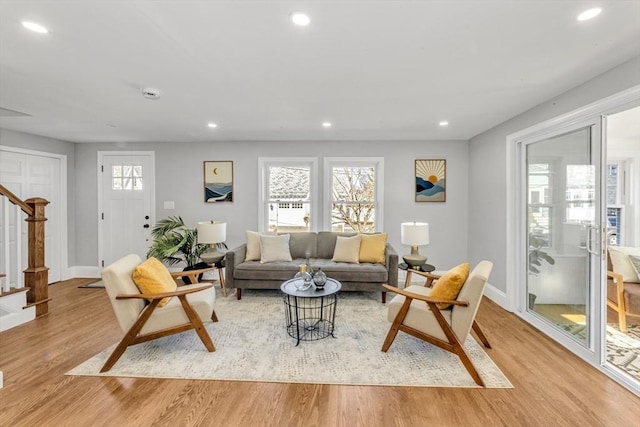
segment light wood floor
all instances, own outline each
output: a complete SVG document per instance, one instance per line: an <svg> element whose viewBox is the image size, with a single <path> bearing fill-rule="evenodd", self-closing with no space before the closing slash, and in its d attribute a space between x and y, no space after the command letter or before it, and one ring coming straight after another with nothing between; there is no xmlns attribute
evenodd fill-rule
<svg viewBox="0 0 640 427"><path fill-rule="evenodd" d="M513 389L469 389L311 385L213 381L79 377L65 376L66 372L120 339L122 335L103 289L77 289L78 285L89 282L85 279L75 279L50 286L50 315L0 334L0 369L4 374L4 388L0 390L0 426L192 426L509 426L627 426L640 422L640 399L517 318L486 299L482 304L478 317L494 348L487 352L514 385Z"/></svg>

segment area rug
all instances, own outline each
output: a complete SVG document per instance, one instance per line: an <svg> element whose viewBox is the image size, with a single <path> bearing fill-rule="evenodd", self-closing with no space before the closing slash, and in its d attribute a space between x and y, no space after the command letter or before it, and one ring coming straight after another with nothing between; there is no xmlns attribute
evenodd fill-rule
<svg viewBox="0 0 640 427"><path fill-rule="evenodd" d="M607 347L606 358L609 363L640 381L640 325L628 325L626 333L620 332L618 324L611 323L606 326L607 334ZM586 326L582 324L571 323L561 325L564 329L582 339L585 339Z"/></svg>
<svg viewBox="0 0 640 427"><path fill-rule="evenodd" d="M100 375L99 370L114 348L115 344L72 370L67 375L194 379L301 383L436 387L478 387L469 375L457 356L400 332L387 354L380 350L390 324L386 320L386 306L379 302L380 293L341 293L338 300L334 338L330 336L321 340L296 343L287 333L283 300L279 291L243 291L243 298L239 302L231 292L228 297L218 296L215 307L219 322L206 324L217 351L208 353L193 330L129 347L121 358L109 372ZM487 386L491 388L508 388L513 386L473 338L469 337L465 343L465 348Z"/></svg>

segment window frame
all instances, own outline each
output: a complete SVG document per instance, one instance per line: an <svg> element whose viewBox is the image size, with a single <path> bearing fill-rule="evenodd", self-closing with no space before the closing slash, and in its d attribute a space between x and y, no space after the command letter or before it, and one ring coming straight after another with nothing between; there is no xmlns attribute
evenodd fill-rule
<svg viewBox="0 0 640 427"><path fill-rule="evenodd" d="M323 183L323 230L332 230L332 218L333 190L332 192L333 176L332 171L334 167L373 167L374 171L374 177L375 189L374 193L375 197L374 203L375 215L374 232L383 232L384 216L384 157L325 157L323 173L324 178Z"/></svg>
<svg viewBox="0 0 640 427"><path fill-rule="evenodd" d="M274 167L289 167L294 166L309 167L310 171L310 196L309 198L310 208L309 231L317 231L318 220L319 216L318 181L318 159L310 157L292 157L282 158L258 157L259 184L258 226L258 232L269 232L269 207L271 200L269 197L269 168ZM293 205L294 201L285 201Z"/></svg>

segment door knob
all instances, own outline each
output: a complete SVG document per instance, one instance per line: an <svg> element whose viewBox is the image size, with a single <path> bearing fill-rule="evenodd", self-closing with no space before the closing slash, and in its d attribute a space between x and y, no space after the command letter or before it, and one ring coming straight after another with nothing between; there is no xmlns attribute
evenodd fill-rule
<svg viewBox="0 0 640 427"><path fill-rule="evenodd" d="M148 224L144 224L143 226L144 228L148 228L151 226Z"/></svg>

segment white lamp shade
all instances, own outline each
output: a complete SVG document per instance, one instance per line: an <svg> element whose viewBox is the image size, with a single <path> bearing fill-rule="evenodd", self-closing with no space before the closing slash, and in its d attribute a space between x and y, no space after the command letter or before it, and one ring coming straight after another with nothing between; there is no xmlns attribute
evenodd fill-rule
<svg viewBox="0 0 640 427"><path fill-rule="evenodd" d="M412 246L429 245L429 224L421 222L409 222L401 224L401 244Z"/></svg>
<svg viewBox="0 0 640 427"><path fill-rule="evenodd" d="M226 222L218 221L205 221L203 222L198 222L197 227L197 237L198 243L211 244L217 243L221 243L226 241Z"/></svg>

